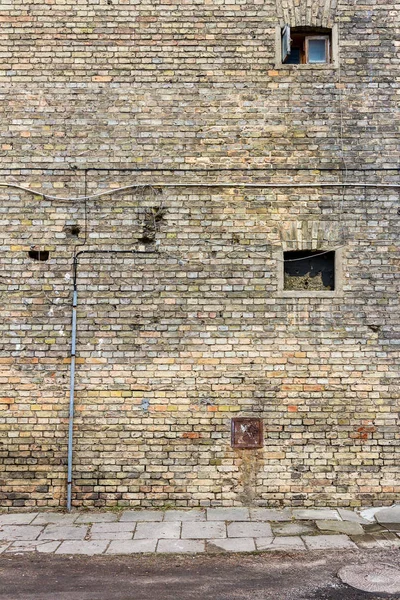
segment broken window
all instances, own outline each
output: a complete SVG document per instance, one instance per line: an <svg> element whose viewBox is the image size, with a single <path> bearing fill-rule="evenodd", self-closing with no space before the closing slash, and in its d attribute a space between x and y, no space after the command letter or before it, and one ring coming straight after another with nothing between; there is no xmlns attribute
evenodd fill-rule
<svg viewBox="0 0 400 600"><path fill-rule="evenodd" d="M284 290L297 291L330 291L335 290L335 251L313 251L303 250L301 251L290 251L284 252Z"/></svg>
<svg viewBox="0 0 400 600"><path fill-rule="evenodd" d="M288 25L285 25L282 30L281 35L282 63L287 64L326 64L332 62L332 30L329 29L301 27L292 28Z"/></svg>

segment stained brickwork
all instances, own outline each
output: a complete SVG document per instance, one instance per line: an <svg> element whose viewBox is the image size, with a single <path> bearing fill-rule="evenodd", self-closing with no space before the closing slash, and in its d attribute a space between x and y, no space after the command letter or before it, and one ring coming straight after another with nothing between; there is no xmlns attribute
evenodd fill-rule
<svg viewBox="0 0 400 600"><path fill-rule="evenodd" d="M376 1L361 5L350 2L307 2L301 10L292 2L265 1L150 3L118 0L73 2L54 0L47 3L30 1L3 7L0 38L2 101L1 181L19 183L37 191L36 195L9 187L1 190L1 245L0 502L2 507L65 506L73 263L74 251L92 250L79 256L77 277L78 299L76 399L73 506L345 505L390 504L399 494L398 364L399 304L398 188L365 186L399 184L397 131L398 51L394 32L399 16L396 5ZM275 65L276 27L289 19L293 25L339 26L340 70L331 65L284 68ZM282 289L284 250L336 250L338 286L334 293L290 293ZM249 450L231 448L231 418L254 417L264 420L264 448ZM357 188L299 187L298 183L359 182ZM95 254L104 250L155 250L153 255ZM49 250L48 261L37 261L27 255L30 250ZM107 190L110 195L85 201L67 199ZM144 186L112 194L113 188L134 183ZM265 188L266 182L293 186Z"/></svg>

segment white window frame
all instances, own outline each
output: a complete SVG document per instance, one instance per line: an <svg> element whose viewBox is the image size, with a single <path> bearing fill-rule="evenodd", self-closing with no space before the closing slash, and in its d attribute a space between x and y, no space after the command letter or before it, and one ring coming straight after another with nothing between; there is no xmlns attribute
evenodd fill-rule
<svg viewBox="0 0 400 600"><path fill-rule="evenodd" d="M289 70L304 69L304 70L311 69L337 69L339 65L339 46L338 27L337 25L333 25L330 38L330 46L329 50L330 54L330 62L320 63L292 64L284 63L282 42L283 32L285 27L291 27L284 23L276 26L275 35L275 69L285 69ZM310 35L309 37L319 37L316 35ZM320 35L324 38L324 33Z"/></svg>
<svg viewBox="0 0 400 600"><path fill-rule="evenodd" d="M305 36L305 48L306 64L310 65L319 64L331 64L330 49L330 40L328 35L311 35L309 36ZM319 61L311 62L309 58L309 44L310 40L325 40L325 53L326 61Z"/></svg>

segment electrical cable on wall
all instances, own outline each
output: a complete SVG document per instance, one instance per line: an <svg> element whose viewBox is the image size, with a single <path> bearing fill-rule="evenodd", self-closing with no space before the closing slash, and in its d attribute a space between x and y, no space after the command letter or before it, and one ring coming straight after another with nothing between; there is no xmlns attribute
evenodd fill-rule
<svg viewBox="0 0 400 600"><path fill-rule="evenodd" d="M294 183L241 183L211 182L207 183L201 182L176 183L164 182L154 182L151 184L132 184L112 189L95 194L73 197L64 197L54 196L13 183L4 182L0 182L0 187L17 189L45 199L57 201L81 201L99 198L105 196L111 196L122 191L151 189L155 191L161 188L232 188L244 189L248 188L269 189L290 188L288 189L305 188L365 188L400 188L400 184L368 183L346 182Z"/></svg>

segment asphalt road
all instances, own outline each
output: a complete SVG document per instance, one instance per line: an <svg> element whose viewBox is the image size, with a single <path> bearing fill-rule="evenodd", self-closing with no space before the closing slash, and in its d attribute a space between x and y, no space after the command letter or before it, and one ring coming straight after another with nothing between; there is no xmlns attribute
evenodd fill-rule
<svg viewBox="0 0 400 600"><path fill-rule="evenodd" d="M33 554L0 556L0 600L269 600L382 600L389 598L400 598L399 595L378 595L357 591L341 583L335 574L341 566L354 563L367 563L383 562L400 567L399 551L394 550L285 553L269 553L249 555L227 555L189 556L165 555L110 557L75 557Z"/></svg>

